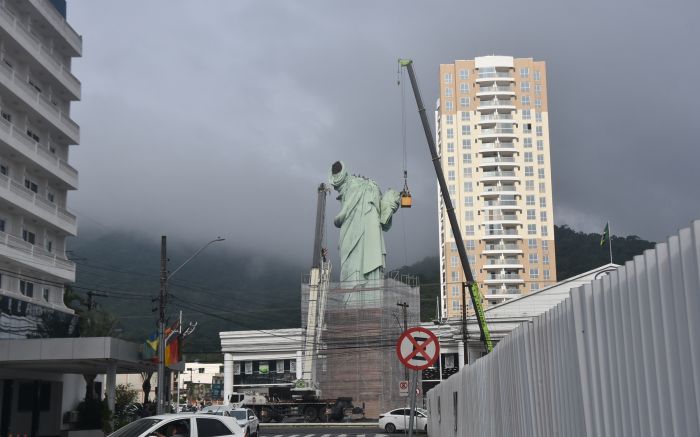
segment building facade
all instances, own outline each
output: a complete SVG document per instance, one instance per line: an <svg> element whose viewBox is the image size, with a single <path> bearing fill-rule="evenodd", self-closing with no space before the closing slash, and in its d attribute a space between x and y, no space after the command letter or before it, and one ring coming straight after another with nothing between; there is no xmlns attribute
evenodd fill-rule
<svg viewBox="0 0 700 437"><path fill-rule="evenodd" d="M441 162L472 270L487 307L553 284L556 280L546 69L543 61L505 56L486 56L440 65L440 93L436 113L436 136ZM462 284L465 278L442 198L439 203L442 317L452 318L461 316Z"/></svg>
<svg viewBox="0 0 700 437"><path fill-rule="evenodd" d="M79 143L79 127L70 117L71 103L80 99L81 85L71 72L71 59L81 55L82 39L67 23L65 17L65 1L33 0L2 0L0 4L0 315L0 337L5 338L22 338L34 333L38 324L46 313L70 316L72 312L63 303L63 285L75 281L75 264L67 259L65 252L66 237L77 235L77 218L67 208L68 191L78 189L78 172L68 164L70 147Z"/></svg>

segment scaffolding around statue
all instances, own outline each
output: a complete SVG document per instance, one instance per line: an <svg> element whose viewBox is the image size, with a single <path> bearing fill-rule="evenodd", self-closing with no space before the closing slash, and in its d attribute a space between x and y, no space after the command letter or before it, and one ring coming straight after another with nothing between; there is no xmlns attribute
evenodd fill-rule
<svg viewBox="0 0 700 437"><path fill-rule="evenodd" d="M409 327L419 325L420 298L418 278L391 272L382 279L370 281L360 287L355 283L330 283L325 298L325 304L318 333L305 333L305 339L317 338L314 349L317 357L313 371L322 398L331 399L341 397L352 397L354 406L364 406L366 418L377 418L379 414L404 405L408 399L399 396L399 382L405 379L405 372L395 353L395 344L404 327L403 312L397 303L407 302L407 323ZM308 280L302 283L302 308L308 308L309 290ZM302 326L307 326L306 312L302 310Z"/></svg>

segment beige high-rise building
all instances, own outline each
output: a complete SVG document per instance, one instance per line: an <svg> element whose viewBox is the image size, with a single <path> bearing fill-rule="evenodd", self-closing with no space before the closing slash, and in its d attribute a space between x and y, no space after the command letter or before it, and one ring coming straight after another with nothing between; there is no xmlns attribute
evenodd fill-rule
<svg viewBox="0 0 700 437"><path fill-rule="evenodd" d="M556 276L547 93L545 62L526 58L515 58L507 56L485 56L440 65L440 96L436 111L437 141L443 169L465 244L471 268L479 285L485 307L556 283ZM442 317L461 317L462 283L465 279L444 205L441 198L439 204Z"/></svg>

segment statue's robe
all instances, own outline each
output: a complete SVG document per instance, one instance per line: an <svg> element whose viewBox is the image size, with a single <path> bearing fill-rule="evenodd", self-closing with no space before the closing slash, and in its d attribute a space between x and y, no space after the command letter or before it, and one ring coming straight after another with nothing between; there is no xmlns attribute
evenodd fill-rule
<svg viewBox="0 0 700 437"><path fill-rule="evenodd" d="M342 205L340 213L334 219L335 226L340 228L339 247L341 262L341 282L354 282L362 284L370 281L382 279L385 265L386 250L382 232L388 230L391 226L391 217L398 207L398 193L389 189L383 198L376 182L365 178L349 175L343 165L342 170L335 175L331 174L331 183L340 194L338 198Z"/></svg>

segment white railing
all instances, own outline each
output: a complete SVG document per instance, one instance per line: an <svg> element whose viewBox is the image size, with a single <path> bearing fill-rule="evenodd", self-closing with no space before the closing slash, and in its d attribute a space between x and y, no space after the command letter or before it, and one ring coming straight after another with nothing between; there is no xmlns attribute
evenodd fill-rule
<svg viewBox="0 0 700 437"><path fill-rule="evenodd" d="M520 250L519 246L515 244L505 244L495 245L491 244L489 245L485 245L485 250Z"/></svg>
<svg viewBox="0 0 700 437"><path fill-rule="evenodd" d="M485 114L480 116L480 121L489 121L508 120L513 120L513 119L512 115L496 114Z"/></svg>
<svg viewBox="0 0 700 437"><path fill-rule="evenodd" d="M513 143L482 143L480 147L481 150L506 149L515 149L515 147Z"/></svg>
<svg viewBox="0 0 700 437"><path fill-rule="evenodd" d="M515 200L488 200L484 202L485 207L486 206L517 206L517 201Z"/></svg>
<svg viewBox="0 0 700 437"><path fill-rule="evenodd" d="M4 175L0 175L0 194L3 190L7 190L19 196L29 203L34 205L61 220L68 223L71 227L75 226L77 219L75 216L64 209L60 208L55 204L41 197L18 182L9 178Z"/></svg>
<svg viewBox="0 0 700 437"><path fill-rule="evenodd" d="M28 0L35 5L36 9L42 12L44 16L65 39L80 53L82 50L82 37L70 26L62 15L46 0Z"/></svg>
<svg viewBox="0 0 700 437"><path fill-rule="evenodd" d="M485 158L481 159L480 163L482 164L503 163L515 163L515 158L511 157L501 157L499 158Z"/></svg>
<svg viewBox="0 0 700 437"><path fill-rule="evenodd" d="M41 62L48 71L56 76L56 78L63 81L65 86L76 96L80 96L80 83L70 71L63 61L53 53L53 49L44 45L38 37L33 34L29 28L10 12L7 9L0 6L0 20L4 21L7 27L15 29L24 43L35 51L35 58Z"/></svg>
<svg viewBox="0 0 700 437"><path fill-rule="evenodd" d="M34 159L48 169L59 176L63 177L73 185L77 185L78 171L67 163L50 152L40 144L27 136L22 129L0 117L0 140L5 142L18 150ZM6 137L3 140L3 132ZM13 142L12 138L17 140Z"/></svg>
<svg viewBox="0 0 700 437"><path fill-rule="evenodd" d="M491 171L487 172L483 172L480 177L513 177L516 175L515 172L511 171Z"/></svg>
<svg viewBox="0 0 700 437"><path fill-rule="evenodd" d="M480 87L478 91L478 93L485 93L504 92L514 92L513 88L509 86L490 86L488 87Z"/></svg>
<svg viewBox="0 0 700 437"><path fill-rule="evenodd" d="M40 247L27 242L16 236L0 231L0 245L5 246L20 251L24 254L29 256L31 260L40 264L68 270L75 273L75 264L71 261L67 259L59 257L55 254L51 253Z"/></svg>
<svg viewBox="0 0 700 437"><path fill-rule="evenodd" d="M568 298L528 323L523 323L497 344L493 352L464 367L457 373L428 392L429 435L436 436L590 437L597 436L696 436L700 435L700 297L700 220L695 220L691 226L589 283L570 290Z"/></svg>
<svg viewBox="0 0 700 437"><path fill-rule="evenodd" d="M479 72L478 77L479 78L512 78L512 73L506 72L486 71L484 72Z"/></svg>
<svg viewBox="0 0 700 437"><path fill-rule="evenodd" d="M502 100L494 99L492 100L481 100L477 108L488 107L494 106L497 107L510 106L514 106L514 102L510 100Z"/></svg>
<svg viewBox="0 0 700 437"><path fill-rule="evenodd" d="M40 93L19 76L16 71L4 63L0 63L0 77L4 77L9 81L13 83L21 89L26 95L21 97L28 103L35 106L34 109L41 113L42 108L49 111L48 113L41 114L55 125L60 128L77 142L79 139L79 127L68 115L59 109L49 101Z"/></svg>

